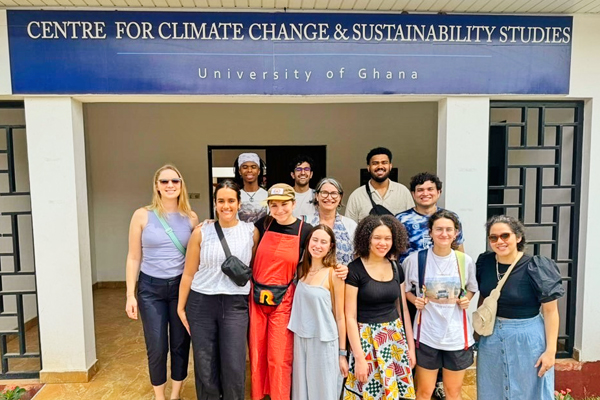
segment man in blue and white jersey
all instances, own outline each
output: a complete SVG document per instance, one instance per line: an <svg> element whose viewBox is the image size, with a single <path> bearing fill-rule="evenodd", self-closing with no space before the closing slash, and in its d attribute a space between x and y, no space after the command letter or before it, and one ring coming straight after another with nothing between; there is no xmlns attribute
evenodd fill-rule
<svg viewBox="0 0 600 400"><path fill-rule="evenodd" d="M413 252L428 248L432 246L428 225L429 217L442 208L437 206L437 202L441 194L442 188L442 183L437 175L426 172L422 172L412 177L410 183L410 191L415 203L415 207L402 212L395 216L405 227L408 233L409 247L406 252L401 255L400 262L403 262L406 257ZM464 243L462 228L457 237L458 250L464 251L463 244Z"/></svg>

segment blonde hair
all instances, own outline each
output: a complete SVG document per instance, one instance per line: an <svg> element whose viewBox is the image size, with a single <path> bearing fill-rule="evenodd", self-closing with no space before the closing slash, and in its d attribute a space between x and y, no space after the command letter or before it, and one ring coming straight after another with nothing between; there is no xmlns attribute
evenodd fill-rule
<svg viewBox="0 0 600 400"><path fill-rule="evenodd" d="M153 182L153 195L151 204L146 207L149 210L157 210L160 215L164 217L166 213L160 193L158 189L158 179L161 173L166 170L171 170L177 173L178 176L181 180L181 186L180 193L177 199L178 206L178 210L181 215L186 216L191 219L192 217L192 210L188 198L188 194L184 180L179 170L174 165L166 164L161 167L155 172Z"/></svg>

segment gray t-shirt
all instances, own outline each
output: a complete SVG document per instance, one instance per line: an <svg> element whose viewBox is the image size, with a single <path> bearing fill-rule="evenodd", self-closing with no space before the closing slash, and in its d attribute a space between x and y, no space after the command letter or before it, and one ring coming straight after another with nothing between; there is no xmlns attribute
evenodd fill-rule
<svg viewBox="0 0 600 400"><path fill-rule="evenodd" d="M302 216L312 216L315 211L315 207L312 201L314 200L315 192L313 189L309 189L307 192L301 193L296 192L295 197L296 202L295 207L293 211L293 215L297 218L302 218Z"/></svg>

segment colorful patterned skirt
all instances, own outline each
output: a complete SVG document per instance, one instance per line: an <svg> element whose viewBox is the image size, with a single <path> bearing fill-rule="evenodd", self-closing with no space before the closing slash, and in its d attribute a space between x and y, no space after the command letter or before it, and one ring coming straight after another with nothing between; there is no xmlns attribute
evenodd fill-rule
<svg viewBox="0 0 600 400"><path fill-rule="evenodd" d="M350 356L348 377L344 389L343 400L350 400L362 399L367 400L396 400L400 398L409 399L415 399L416 397L413 381L412 371L409 364L408 347L403 325L401 319L386 323L358 323L362 349L365 355L368 366L368 374L367 383L363 384L358 381L355 374L355 360L352 352Z"/></svg>

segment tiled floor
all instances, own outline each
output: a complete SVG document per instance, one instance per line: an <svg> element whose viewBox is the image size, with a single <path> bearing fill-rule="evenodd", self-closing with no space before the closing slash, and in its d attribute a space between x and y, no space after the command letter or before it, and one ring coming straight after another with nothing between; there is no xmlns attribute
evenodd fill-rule
<svg viewBox="0 0 600 400"><path fill-rule="evenodd" d="M129 320L126 316L124 310L124 289L99 289L94 292L96 342L99 371L89 383L81 384L48 384L36 395L35 400L106 400L110 399L153 400L153 394L148 378L145 346L140 322ZM191 400L196 398L193 377L193 367L190 359L189 374L183 386L182 399ZM463 400L476 400L475 388L470 386L463 389ZM249 385L247 381L247 396L249 400Z"/></svg>

